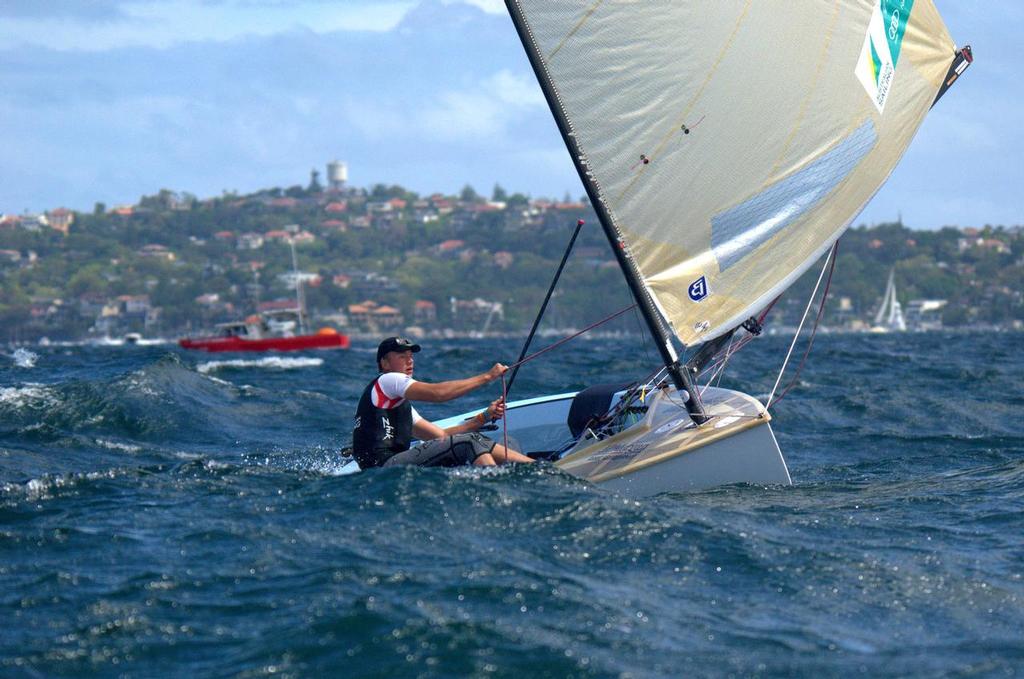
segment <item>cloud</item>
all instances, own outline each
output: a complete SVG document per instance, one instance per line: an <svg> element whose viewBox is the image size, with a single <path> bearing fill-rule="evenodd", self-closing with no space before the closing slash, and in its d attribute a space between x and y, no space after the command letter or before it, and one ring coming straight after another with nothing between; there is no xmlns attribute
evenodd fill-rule
<svg viewBox="0 0 1024 679"><path fill-rule="evenodd" d="M14 4L0 3L0 16L6 15L12 18L0 24L0 45L21 47L38 46L61 50L102 51L130 47L150 47L165 48L186 42L225 41L249 35L267 36L295 30L304 30L319 34L342 30L386 32L394 28L414 5L413 0L385 0L330 3L323 0L296 0L291 2L212 0L105 0L95 3L60 0L56 3L15 0Z"/></svg>
<svg viewBox="0 0 1024 679"><path fill-rule="evenodd" d="M465 4L475 6L489 13L496 14L505 14L506 8L502 0L444 0L444 4Z"/></svg>
<svg viewBox="0 0 1024 679"><path fill-rule="evenodd" d="M527 114L542 110L545 105L542 93L534 81L523 74L515 74L507 70L502 70L487 77L473 87L443 90L431 93L429 98L414 97L411 101L399 103L393 93L383 92L378 96L362 96L348 101L345 106L346 119L357 129L371 139L380 140L400 138L471 146L480 142L492 143L507 136L511 128Z"/></svg>
<svg viewBox="0 0 1024 679"><path fill-rule="evenodd" d="M310 167L336 157L348 162L354 186L396 182L419 192L456 191L467 182L482 188L498 182L510 190L537 195L580 195L579 180L516 35L498 1L223 0L143 0L33 3L40 10L30 17L24 0L0 0L0 37L25 37L15 28L29 26L44 43L67 41L65 51L31 46L3 51L0 61L0 147L4 147L7 171L0 185L0 213L57 206L90 209L95 201L123 203L166 187L209 197L225 188L245 191L307 182ZM892 220L901 210L907 223L924 228L949 223L1018 223L1024 211L1023 173L1017 166L1024 138L1017 123L1022 87L1006 70L1017 50L1016 34L997 17L966 8L948 19L951 29L976 41L978 61L932 113L891 180L865 212L864 221Z"/></svg>
<svg viewBox="0 0 1024 679"><path fill-rule="evenodd" d="M47 18L74 19L90 22L123 18L122 0L93 0L89 2L82 2L78 0L47 0L42 2L38 0L5 0L0 6L0 17L12 17L18 19L32 19Z"/></svg>
<svg viewBox="0 0 1024 679"><path fill-rule="evenodd" d="M473 90L448 92L442 95L436 103L422 112L419 126L423 133L437 139L472 143L478 140L504 136L516 118L529 109L544 106L543 96L538 86L524 77L504 70L488 78Z"/></svg>

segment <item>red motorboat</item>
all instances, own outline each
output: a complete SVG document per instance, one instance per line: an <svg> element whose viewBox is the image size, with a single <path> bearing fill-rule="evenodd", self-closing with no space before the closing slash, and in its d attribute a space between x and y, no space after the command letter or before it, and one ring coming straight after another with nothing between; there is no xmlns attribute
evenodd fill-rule
<svg viewBox="0 0 1024 679"><path fill-rule="evenodd" d="M288 325L272 321L269 325L261 316L253 316L242 322L219 324L217 336L179 339L179 345L186 349L214 352L236 352L295 351L315 349L347 349L351 345L348 336L328 327L322 328L314 334L293 335Z"/></svg>

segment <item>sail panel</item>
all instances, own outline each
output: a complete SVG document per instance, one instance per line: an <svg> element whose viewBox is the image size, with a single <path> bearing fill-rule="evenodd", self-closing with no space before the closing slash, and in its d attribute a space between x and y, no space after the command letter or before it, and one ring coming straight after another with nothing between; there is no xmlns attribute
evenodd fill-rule
<svg viewBox="0 0 1024 679"><path fill-rule="evenodd" d="M781 230L805 214L846 178L873 147L877 139L873 122L868 120L833 149L800 170L742 203L712 218L712 248L723 272Z"/></svg>
<svg viewBox="0 0 1024 679"><path fill-rule="evenodd" d="M880 110L858 75L865 43L881 12L897 7L889 0L790 0L785 3L724 0L715 3L661 0L507 0L526 27L521 30L557 103L556 112L579 151L578 163L601 203L615 237L623 243L655 305L687 346L714 338L756 311L804 271L842 232L890 174L925 116L953 56L953 45L931 0L915 0L906 23Z"/></svg>

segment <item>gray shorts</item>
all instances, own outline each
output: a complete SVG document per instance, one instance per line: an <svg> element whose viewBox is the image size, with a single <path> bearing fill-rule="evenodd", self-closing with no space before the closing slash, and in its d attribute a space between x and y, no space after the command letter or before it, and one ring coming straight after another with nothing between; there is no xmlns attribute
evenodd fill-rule
<svg viewBox="0 0 1024 679"><path fill-rule="evenodd" d="M492 451L496 443L485 436L475 432L449 436L420 443L401 453L394 455L383 464L384 467L404 465L453 467L473 464L477 458Z"/></svg>

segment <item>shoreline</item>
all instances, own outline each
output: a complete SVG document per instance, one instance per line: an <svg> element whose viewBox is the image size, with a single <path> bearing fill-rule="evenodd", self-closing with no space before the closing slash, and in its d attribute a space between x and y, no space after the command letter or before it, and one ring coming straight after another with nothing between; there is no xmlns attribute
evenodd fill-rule
<svg viewBox="0 0 1024 679"><path fill-rule="evenodd" d="M178 346L178 337L142 337L133 341L105 336L101 337L82 337L72 340L50 340L44 337L34 341L22 342L8 342L5 346L12 350L20 347L135 346ZM819 334L883 336L911 335L941 333L956 334L989 333L1011 333L1024 331L1023 327L1007 326L962 326L920 329L911 329L906 331L882 332L872 331L868 329L856 330L823 326L818 329ZM461 341L502 340L525 340L527 333L497 332L482 333L476 332L461 332L449 330L403 333L415 340L457 340ZM616 339L642 341L648 335L634 332L597 332L581 335L578 339L590 341ZM355 342L372 344L389 335L392 331L377 333L355 332L350 333L338 330ZM578 332L574 327L537 332L535 339L559 340ZM764 332L765 337L792 337L796 330L795 326L768 327Z"/></svg>

